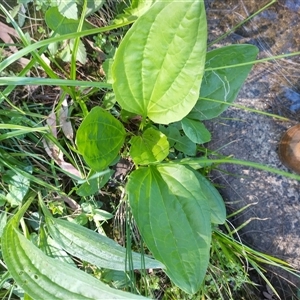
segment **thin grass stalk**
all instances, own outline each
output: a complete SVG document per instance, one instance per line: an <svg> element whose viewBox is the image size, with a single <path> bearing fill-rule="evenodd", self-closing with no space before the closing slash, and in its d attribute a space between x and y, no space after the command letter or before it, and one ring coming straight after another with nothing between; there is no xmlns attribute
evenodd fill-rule
<svg viewBox="0 0 300 300"><path fill-rule="evenodd" d="M272 1L268 3L263 7L248 17L238 24L233 27L233 28L229 30L225 33L213 41L207 46L210 47L214 44L220 41L226 37L230 34L232 33L241 26L250 20L263 11L278 1L276 0L272 0Z"/></svg>

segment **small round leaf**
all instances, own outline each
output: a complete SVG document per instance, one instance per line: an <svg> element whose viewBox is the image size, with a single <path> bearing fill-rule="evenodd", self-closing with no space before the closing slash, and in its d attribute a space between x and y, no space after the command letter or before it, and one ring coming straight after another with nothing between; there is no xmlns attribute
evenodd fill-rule
<svg viewBox="0 0 300 300"><path fill-rule="evenodd" d="M97 171L100 171L106 168L117 156L124 142L126 133L123 125L109 113L100 107L96 107L91 110L82 123L77 131L76 142L78 150L83 156L88 165L93 169Z"/></svg>
<svg viewBox="0 0 300 300"><path fill-rule="evenodd" d="M166 136L161 132L152 128L148 128L143 134L142 136L137 136L132 138L130 142L131 143L130 154L135 164L141 164L141 165L150 163L159 162L166 158L169 153L169 143Z"/></svg>

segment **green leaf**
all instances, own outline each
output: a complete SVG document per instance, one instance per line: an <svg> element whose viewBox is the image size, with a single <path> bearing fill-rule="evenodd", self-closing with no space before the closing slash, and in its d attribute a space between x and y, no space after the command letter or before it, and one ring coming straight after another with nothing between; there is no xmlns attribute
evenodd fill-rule
<svg viewBox="0 0 300 300"><path fill-rule="evenodd" d="M75 267L76 267L76 265L72 258L61 248L59 244L54 241L45 231L44 227L42 226L40 227L39 236L39 249L41 249L46 255L69 264Z"/></svg>
<svg viewBox="0 0 300 300"><path fill-rule="evenodd" d="M9 187L9 192L6 196L7 201L9 202L11 206L16 206L21 205L23 199L27 193L29 189L30 185L30 180L26 177L18 173L14 173L9 180L9 184L8 189ZM25 168L25 171L27 171L32 174L32 168L33 167L29 166Z"/></svg>
<svg viewBox="0 0 300 300"><path fill-rule="evenodd" d="M77 7L76 0L70 0L66 1L62 0L63 1L58 1L58 9L62 16L63 16L69 19L73 19L77 20L78 18L78 11ZM88 2L90 2L89 0Z"/></svg>
<svg viewBox="0 0 300 300"><path fill-rule="evenodd" d="M80 39L79 41L78 50L76 56L76 60L78 60L82 65L86 64L87 60L87 56L86 49L82 41ZM74 45L75 41L76 40L72 39L70 41L70 46L71 52L74 48Z"/></svg>
<svg viewBox="0 0 300 300"><path fill-rule="evenodd" d="M191 157L180 159L173 160L172 163L174 163L187 166L191 168L196 170L201 169L206 167L210 167L210 168L215 164L215 160L211 160L204 156L200 157Z"/></svg>
<svg viewBox="0 0 300 300"><path fill-rule="evenodd" d="M100 171L106 168L117 156L120 150L123 145L126 133L123 125L108 112L99 107L94 107L85 118L77 131L76 142L78 150L83 156L88 165L93 169L97 171Z"/></svg>
<svg viewBox="0 0 300 300"><path fill-rule="evenodd" d="M138 19L124 37L116 53L112 71L114 80L113 87L117 100L123 109L140 115L144 118L148 117L154 122L166 124L180 120L189 113L196 103L204 70L206 48L207 30L204 1L158 1L151 6L149 10Z"/></svg>
<svg viewBox="0 0 300 300"><path fill-rule="evenodd" d="M126 267L126 249L122 247L117 243L111 239L103 235L101 235L78 224L59 219L54 219L44 205L40 203L45 215L47 227L53 239L66 251L72 255L97 266L105 268L124 271L129 269L129 266ZM141 254L132 252L133 269L142 269L143 266ZM163 264L150 258L145 255L145 268L164 268Z"/></svg>
<svg viewBox="0 0 300 300"><path fill-rule="evenodd" d="M152 128L148 128L143 132L142 136L136 136L131 139L130 144L131 142L130 155L136 165L140 165L152 163L161 161L167 157L169 153L169 144L166 136L161 132Z"/></svg>
<svg viewBox="0 0 300 300"><path fill-rule="evenodd" d="M211 236L210 209L206 199L202 192L197 178L192 171L183 166L177 165L172 165L168 166L164 165L156 168L152 166L135 170L129 177L128 183L126 187L132 212L142 236L153 255L166 266L166 272L170 279L183 290L188 293L194 293L198 291L205 276L209 260Z"/></svg>
<svg viewBox="0 0 300 300"><path fill-rule="evenodd" d="M194 174L197 178L201 188L202 193L204 194L207 200L207 204L210 208L211 214L211 222L215 224L223 224L226 220L226 211L225 204L223 199L217 190L209 180L208 180L202 175L198 172L190 168L193 172Z"/></svg>
<svg viewBox="0 0 300 300"><path fill-rule="evenodd" d="M113 92L109 92L107 93L106 93L104 97L102 102L102 106L105 110L109 110L113 108L116 102L115 94Z"/></svg>
<svg viewBox="0 0 300 300"><path fill-rule="evenodd" d="M139 17L147 11L156 1L157 0L146 0L148 1L140 0L132 0L131 2L131 6L127 8L124 9L124 13L117 16L115 20L113 21L116 23L120 22L125 19L133 19Z"/></svg>
<svg viewBox="0 0 300 300"><path fill-rule="evenodd" d="M210 141L211 140L211 136L210 132L206 129L205 125L197 120L194 120L186 117L181 120L182 128L187 137L193 142L198 144L202 144Z"/></svg>
<svg viewBox="0 0 300 300"><path fill-rule="evenodd" d="M106 1L104 0L95 0L91 1L87 1L87 7L85 13L86 18L88 16L89 16L95 12L99 11L103 5ZM78 4L79 2L82 6L85 0L78 0Z"/></svg>
<svg viewBox="0 0 300 300"><path fill-rule="evenodd" d="M176 127L175 125L171 124L168 126L164 126L160 125L159 128L159 130L165 134L167 136L170 147L173 147L176 142L181 138L181 135L179 131Z"/></svg>
<svg viewBox="0 0 300 300"><path fill-rule="evenodd" d="M195 143L190 140L187 136L182 136L178 128L178 124L182 124L180 123L171 124L167 127L163 126L159 126L159 129L167 136L170 146L175 148L177 150L185 154L185 155L194 156L196 155L196 150L197 148Z"/></svg>
<svg viewBox="0 0 300 300"><path fill-rule="evenodd" d="M104 71L106 78L106 82L111 84L113 83L112 74L112 65L114 60L111 58L106 59L103 63L102 66L102 67ZM113 92L112 94L114 94Z"/></svg>
<svg viewBox="0 0 300 300"><path fill-rule="evenodd" d="M76 194L82 197L93 195L100 191L101 188L107 183L114 171L110 170L111 171L107 172L101 176L97 176L96 178L88 178L86 182L85 182L77 189ZM89 177L93 177L96 173L95 171L91 171L89 175Z"/></svg>
<svg viewBox="0 0 300 300"><path fill-rule="evenodd" d="M179 151L182 152L187 155L191 156L195 156L196 154L196 144L191 141L188 137L184 136L180 136L174 145L174 148Z"/></svg>
<svg viewBox="0 0 300 300"><path fill-rule="evenodd" d="M204 120L215 118L227 109L228 105L202 99L202 98L206 98L224 101L228 103L232 103L235 100L238 93L249 73L253 65L244 65L246 66L233 67L205 72L201 87L199 100L189 115L190 118ZM216 68L226 66L232 66L243 63L254 61L258 53L258 48L252 45L231 45L207 52L205 68Z"/></svg>
<svg viewBox="0 0 300 300"><path fill-rule="evenodd" d="M92 276L73 267L68 264L49 257L36 247L21 234L18 229L19 222L32 201L28 201L8 223L5 229L1 240L3 257L9 272L18 285L32 298L37 300L44 299L51 299L55 300L68 299L90 299L146 299L146 298L116 290L109 287Z"/></svg>
<svg viewBox="0 0 300 300"><path fill-rule="evenodd" d="M6 211L2 211L0 214L0 239L2 236L3 232L5 225L6 227L7 219L7 213Z"/></svg>
<svg viewBox="0 0 300 300"><path fill-rule="evenodd" d="M66 34L73 33L77 32L79 23L79 20L69 19L65 17L59 12L57 7L52 7L47 10L47 11L45 15L45 20L48 27L56 33L60 34L61 35ZM93 27L93 26L86 22L84 22L82 30L86 30L94 28Z"/></svg>

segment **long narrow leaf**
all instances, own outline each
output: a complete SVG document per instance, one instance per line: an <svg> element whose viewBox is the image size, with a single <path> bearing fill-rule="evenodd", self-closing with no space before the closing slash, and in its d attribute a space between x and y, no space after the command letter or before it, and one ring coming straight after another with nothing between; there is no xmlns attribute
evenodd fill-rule
<svg viewBox="0 0 300 300"><path fill-rule="evenodd" d="M36 247L19 232L18 228L18 224L22 216L26 211L32 201L28 201L12 219L8 223L4 230L2 241L2 251L4 260L10 273L19 286L32 298L37 300L44 299L58 300L65 299L146 299L144 297L131 294L113 289L109 287L93 277L73 267L68 264L49 257Z"/></svg>
<svg viewBox="0 0 300 300"><path fill-rule="evenodd" d="M99 234L77 224L62 220L52 218L49 212L40 200L41 206L46 217L47 226L52 237L63 249L74 256L97 266L105 268L124 271L130 267L126 266L126 249L122 247L110 238ZM145 268L164 268L163 264L155 260L145 256L144 258ZM132 252L133 265L134 269L142 269L143 266L141 254Z"/></svg>
<svg viewBox="0 0 300 300"><path fill-rule="evenodd" d="M67 86L72 86L89 87L106 88L111 89L111 84L100 82L85 81L71 80L61 79L49 78L45 78L17 77L1 77L0 80L0 86L11 85L47 85L54 86L52 85Z"/></svg>

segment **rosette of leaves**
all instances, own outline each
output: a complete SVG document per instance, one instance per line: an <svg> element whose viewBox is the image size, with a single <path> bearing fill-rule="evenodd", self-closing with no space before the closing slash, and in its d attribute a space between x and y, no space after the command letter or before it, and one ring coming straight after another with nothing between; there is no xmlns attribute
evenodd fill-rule
<svg viewBox="0 0 300 300"><path fill-rule="evenodd" d="M258 52L255 47L250 45L219 49L206 53L207 30L204 1L157 1L141 15L124 37L116 53L112 67L113 89L117 102L122 110L142 120L137 133L129 139L123 124L108 112L101 108L93 109L83 122L77 133L77 146L90 168L97 171L101 171L110 166L124 149L130 148L129 153L137 168L129 176L125 187L132 212L141 234L153 256L164 264L166 275L185 292L192 294L198 291L205 276L209 261L212 224L221 224L225 222L226 216L225 205L220 195L211 183L195 169L201 168L198 158L172 162L168 161L170 149L174 147L178 150L187 140L195 144L204 143L210 140L210 134L201 122L199 108L202 104L202 98L226 96L225 101L232 102L252 66L233 68L234 63L252 61ZM227 107L223 105L216 110L215 116ZM184 155L193 156L197 151L190 151ZM223 52L226 59L219 59ZM124 141L130 141L125 147ZM193 162L193 169L189 166Z"/></svg>

